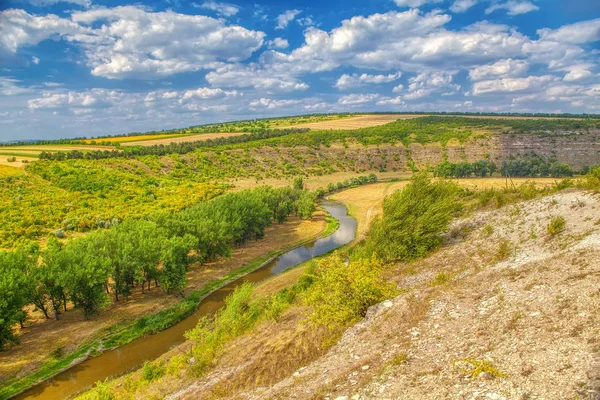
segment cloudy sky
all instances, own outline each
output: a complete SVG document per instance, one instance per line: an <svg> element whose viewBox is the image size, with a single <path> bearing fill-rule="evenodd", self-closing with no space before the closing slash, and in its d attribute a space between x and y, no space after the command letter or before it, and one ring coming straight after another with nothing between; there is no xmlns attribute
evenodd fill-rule
<svg viewBox="0 0 600 400"><path fill-rule="evenodd" d="M222 2L210 0L155 0L126 3L115 0L0 0L0 140L72 137L166 129L228 120L320 112L355 111L415 111L578 112L600 113L600 3L596 0L264 0Z"/></svg>

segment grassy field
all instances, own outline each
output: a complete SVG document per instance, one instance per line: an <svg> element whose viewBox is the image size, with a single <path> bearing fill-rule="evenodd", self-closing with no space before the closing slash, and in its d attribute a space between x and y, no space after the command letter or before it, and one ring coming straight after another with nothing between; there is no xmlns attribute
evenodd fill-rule
<svg viewBox="0 0 600 400"><path fill-rule="evenodd" d="M20 332L21 344L0 353L0 388L2 380L25 377L53 356L52 353L59 347L64 355L73 351L81 344L100 335L116 324L133 321L145 315L155 314L176 304L181 299L175 296L166 294L161 289L153 289L145 294L137 291L127 299L113 303L103 312L89 321L85 320L80 312L72 310L62 314L59 321L52 319L46 320L40 312L32 312L33 318L27 322L24 330ZM291 217L288 222L267 228L264 239L251 242L246 246L235 249L231 257L203 265L192 265L188 274L189 283L186 290L188 294L201 289L210 282L222 278L251 263L255 260L267 258L275 252L320 236L326 231L326 214L322 211L318 211L310 221Z"/></svg>
<svg viewBox="0 0 600 400"><path fill-rule="evenodd" d="M378 115L363 115L337 119L314 122L295 124L297 125L282 126L279 128L289 128L293 127L300 128L308 128L314 130L337 130L356 129L375 126L382 125L401 119L407 119L419 117L421 115L403 115L382 114Z"/></svg>
<svg viewBox="0 0 600 400"><path fill-rule="evenodd" d="M91 139L84 140L85 143L93 145L97 143L108 143L106 142L114 143L137 142L149 140L158 140L163 139L176 138L182 136L182 133L176 134L141 135L129 136L122 136L101 138Z"/></svg>
<svg viewBox="0 0 600 400"><path fill-rule="evenodd" d="M0 163L0 178L4 178L8 177L19 176L23 175L24 173L22 169L11 165L4 165ZM13 164L15 163L10 163Z"/></svg>
<svg viewBox="0 0 600 400"><path fill-rule="evenodd" d="M174 135L162 138L154 135L149 135L147 139L142 139L134 141L121 141L123 146L150 146L163 144L164 145L172 143L193 142L198 141L202 141L211 139L224 138L246 134L246 132L223 132L219 133L207 133L195 135L187 135L183 136L179 135Z"/></svg>
<svg viewBox="0 0 600 400"><path fill-rule="evenodd" d="M50 152L66 152L74 150L79 150L83 151L90 150L114 150L113 146L81 145L64 145L60 144L52 145L40 145L30 144L32 145L16 146L4 146L0 147L0 165L18 166L19 167L23 165L23 161L28 162L32 162L37 160L39 156L43 151ZM15 162L9 162L7 158L16 157Z"/></svg>

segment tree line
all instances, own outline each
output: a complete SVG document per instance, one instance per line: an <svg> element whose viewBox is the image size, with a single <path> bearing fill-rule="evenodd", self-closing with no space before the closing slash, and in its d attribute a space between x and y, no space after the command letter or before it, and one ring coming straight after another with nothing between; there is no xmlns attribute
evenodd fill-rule
<svg viewBox="0 0 600 400"><path fill-rule="evenodd" d="M302 189L303 185L300 179L294 186L276 189L266 186L255 189L226 194L209 201L202 202L178 212L156 214L146 219L125 221L108 229L94 231L85 236L63 243L52 237L43 251L36 245L0 252L0 349L8 342L19 342L13 330L15 324L23 324L28 317L26 306L32 306L49 318L59 318L69 303L82 311L86 319L96 314L110 302L111 295L117 301L130 295L135 288L141 288L142 292L158 287L169 293L181 293L186 284L186 273L191 259L203 263L230 255L232 248L263 237L265 229L274 222L284 222L290 214L294 213L303 218L310 218L315 208L315 194Z"/></svg>
<svg viewBox="0 0 600 400"><path fill-rule="evenodd" d="M94 150L88 151L74 150L67 152L41 152L39 156L40 160L90 159L129 158L137 156L153 155L162 156L172 154L186 154L201 148L210 148L225 145L235 144L283 136L295 133L305 133L309 131L308 129L291 128L292 129L266 130L242 135L227 137L223 137L201 141L179 142L173 142L169 144L161 144L149 146L137 146L125 147L114 150Z"/></svg>
<svg viewBox="0 0 600 400"><path fill-rule="evenodd" d="M494 162L486 160L480 160L472 163L466 162L453 163L445 161L435 166L434 171L434 176L439 177L446 177L461 178L474 176L481 177L492 176L497 170L502 176L525 177L571 177L575 174L586 174L590 169L590 167L585 167L580 171L572 169L568 164L560 163L553 159L546 161L540 158L532 158L528 159L512 159L504 161L499 169Z"/></svg>

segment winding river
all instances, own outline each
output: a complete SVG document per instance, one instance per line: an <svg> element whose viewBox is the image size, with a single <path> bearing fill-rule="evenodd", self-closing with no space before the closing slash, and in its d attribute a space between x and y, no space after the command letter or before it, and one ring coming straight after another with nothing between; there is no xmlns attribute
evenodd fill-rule
<svg viewBox="0 0 600 400"><path fill-rule="evenodd" d="M194 327L202 316L213 313L223 306L225 298L237 287L246 282L258 283L312 258L326 253L348 243L354 239L357 223L355 219L348 216L346 207L339 202L325 201L320 205L339 221L339 228L331 235L294 249L271 260L256 270L216 290L202 300L196 312L173 326L156 334L137 339L118 348L104 352L100 356L88 359L27 390L15 398L22 399L43 399L54 400L68 398L91 386L98 381L125 373L138 367L147 360L153 360L184 341L184 332Z"/></svg>

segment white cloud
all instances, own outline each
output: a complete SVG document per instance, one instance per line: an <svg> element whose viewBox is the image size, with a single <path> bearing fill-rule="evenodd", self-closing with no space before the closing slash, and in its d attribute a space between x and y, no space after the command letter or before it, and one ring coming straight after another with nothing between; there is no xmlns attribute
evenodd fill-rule
<svg viewBox="0 0 600 400"><path fill-rule="evenodd" d="M116 104L123 100L125 95L122 92L105 89L93 89L83 92L67 91L69 92L49 92L43 93L43 97L32 99L28 101L28 107L34 110L38 109L85 108L107 108L112 104Z"/></svg>
<svg viewBox="0 0 600 400"><path fill-rule="evenodd" d="M582 68L575 68L571 70L564 76L563 80L569 82L577 81L586 79L592 77L594 74L590 71L588 69Z"/></svg>
<svg viewBox="0 0 600 400"><path fill-rule="evenodd" d="M238 94L237 91L224 91L219 88L203 88L199 88L195 90L186 90L182 97L183 100L196 97L197 98L205 99L218 97L231 96L235 96ZM169 94L166 98L176 97ZM164 95L163 93L163 98L165 98Z"/></svg>
<svg viewBox="0 0 600 400"><path fill-rule="evenodd" d="M277 24L275 28L276 29L282 29L286 28L289 23L295 19L297 15L301 13L301 10L297 10L293 9L295 10L287 10L283 13L278 16L277 19Z"/></svg>
<svg viewBox="0 0 600 400"><path fill-rule="evenodd" d="M420 73L416 76L409 79L408 94L403 96L403 100L413 100L423 98L435 93L440 93L443 95L448 95L453 94L458 91L461 87L460 85L453 83L455 75L458 71L432 71ZM397 91L401 90L399 87Z"/></svg>
<svg viewBox="0 0 600 400"><path fill-rule="evenodd" d="M89 65L93 67L92 74L109 78L141 77L152 78L182 72L213 68L223 61L233 62L247 59L262 46L265 33L248 30L242 27L225 25L223 21L200 15L187 15L175 13L171 11L153 13L137 7L125 6L110 9L102 8L72 14L73 21L85 24L90 24L100 21L108 21L102 28L94 32L97 39L94 43L84 44Z"/></svg>
<svg viewBox="0 0 600 400"><path fill-rule="evenodd" d="M404 85L400 84L396 86L395 86L392 91L395 93L396 93L400 92L404 90Z"/></svg>
<svg viewBox="0 0 600 400"><path fill-rule="evenodd" d="M39 64L40 60L38 57L32 56L32 63L36 65Z"/></svg>
<svg viewBox="0 0 600 400"><path fill-rule="evenodd" d="M250 67L243 67L236 65L228 65L217 69L207 74L206 79L211 85L221 87L235 87L239 88L252 87L263 91L272 92L283 92L300 91L308 89L308 85L288 75L275 72L264 69Z"/></svg>
<svg viewBox="0 0 600 400"><path fill-rule="evenodd" d="M216 1L206 1L201 4L193 3L193 7L207 9L215 12L219 15L223 16L228 17L235 15L239 12L239 7L232 4L215 2Z"/></svg>
<svg viewBox="0 0 600 400"><path fill-rule="evenodd" d="M478 0L455 0L453 4L450 7L450 11L454 12L455 13L461 13L466 11L478 3Z"/></svg>
<svg viewBox="0 0 600 400"><path fill-rule="evenodd" d="M338 99L338 103L344 105L355 105L369 103L374 101L380 97L379 94L372 93L374 94L351 94L343 96Z"/></svg>
<svg viewBox="0 0 600 400"><path fill-rule="evenodd" d="M442 1L443 0L394 0L395 4L399 7L407 7L416 8L421 6L427 3L438 3Z"/></svg>
<svg viewBox="0 0 600 400"><path fill-rule="evenodd" d="M392 82L400 78L402 74L399 72L391 74L385 75L372 75L364 73L359 75L355 73L351 75L347 74L342 75L337 81L335 85L338 89L343 90L364 85L365 84L376 84L387 83Z"/></svg>
<svg viewBox="0 0 600 400"><path fill-rule="evenodd" d="M251 109L262 108L272 109L285 108L299 104L302 101L298 100L276 100L268 98L261 98L252 102L248 105Z"/></svg>
<svg viewBox="0 0 600 400"><path fill-rule="evenodd" d="M563 26L555 30L549 29L539 29L537 32L541 39L548 41L552 41L562 43L577 44L581 44L600 41L600 18L597 19L580 22Z"/></svg>
<svg viewBox="0 0 600 400"><path fill-rule="evenodd" d="M281 49L285 49L289 47L289 42L285 39L278 37L274 39L269 41L268 44L270 48Z"/></svg>
<svg viewBox="0 0 600 400"><path fill-rule="evenodd" d="M514 16L530 12L539 10L539 7L528 1L509 0L502 3L495 3L489 6L485 11L486 14L489 14L495 11L505 9L508 15Z"/></svg>
<svg viewBox="0 0 600 400"><path fill-rule="evenodd" d="M473 86L473 95L478 96L484 94L521 92L532 89L538 89L541 87L557 81L557 77L550 75L546 75L542 76L531 76L524 78L506 78L476 82Z"/></svg>
<svg viewBox="0 0 600 400"><path fill-rule="evenodd" d="M6 77L0 77L0 96L12 96L24 94L33 92L33 90L29 88L23 87L19 85L22 81L17 79Z"/></svg>
<svg viewBox="0 0 600 400"><path fill-rule="evenodd" d="M401 97L402 96L396 96L398 97L384 99L377 102L376 104L379 105L401 105L405 104Z"/></svg>
<svg viewBox="0 0 600 400"><path fill-rule="evenodd" d="M27 0L31 5L42 7L49 6L62 2L74 4L79 5L83 7L90 7L91 5L91 0Z"/></svg>
<svg viewBox="0 0 600 400"><path fill-rule="evenodd" d="M491 64L483 65L476 67L469 72L469 76L471 80L476 81L493 78L504 77L514 77L521 76L526 73L529 68L529 62L522 60L515 60L508 58L510 59L503 59Z"/></svg>
<svg viewBox="0 0 600 400"><path fill-rule="evenodd" d="M37 16L29 14L26 11L17 9L9 9L4 11L0 12L0 58L4 52L6 57L16 54L17 50L22 47L29 46L33 46L47 39L63 36L68 38L72 38L77 34L82 35L89 31L78 24L72 21L50 14L43 16Z"/></svg>

